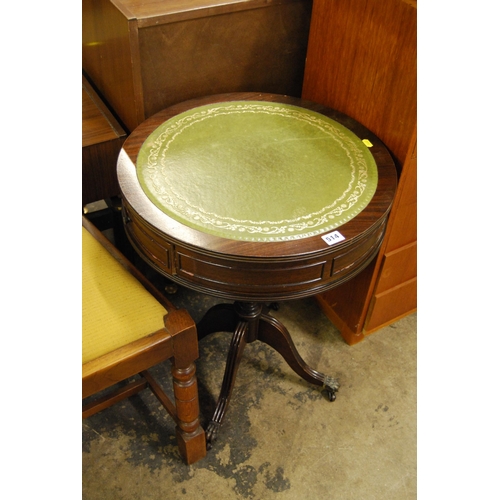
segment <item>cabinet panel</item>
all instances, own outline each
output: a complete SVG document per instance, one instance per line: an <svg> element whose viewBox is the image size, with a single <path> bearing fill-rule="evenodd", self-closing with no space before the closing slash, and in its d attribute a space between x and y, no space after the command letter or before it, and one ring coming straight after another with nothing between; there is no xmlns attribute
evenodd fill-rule
<svg viewBox="0 0 500 500"><path fill-rule="evenodd" d="M397 207L397 215L394 219L388 239L386 250L390 252L396 249L406 245L416 240L417 234L417 211L416 204L412 205L402 205Z"/></svg>
<svg viewBox="0 0 500 500"><path fill-rule="evenodd" d="M132 67L132 56L128 20L118 8L109 0L82 0L82 68L92 83L106 100L106 104L117 113L122 121L130 130L131 125L137 122L137 111L135 107L121 105L126 102L136 103Z"/></svg>
<svg viewBox="0 0 500 500"><path fill-rule="evenodd" d="M120 191L116 171L116 163L120 149L125 139L125 133L84 77L82 87L82 205L118 195Z"/></svg>
<svg viewBox="0 0 500 500"><path fill-rule="evenodd" d="M387 243L386 252L390 252L394 250L410 243L417 239L417 160L415 156L410 155L405 163L401 177L394 209L394 213L391 221L391 225Z"/></svg>
<svg viewBox="0 0 500 500"><path fill-rule="evenodd" d="M376 288L376 294L379 294L404 282L417 277L417 243L415 242L384 255L380 273L379 281Z"/></svg>
<svg viewBox="0 0 500 500"><path fill-rule="evenodd" d="M415 6L400 0L350 0L346 1L314 0L303 90L303 97L332 107L351 116L371 130L382 139L394 155L400 168L406 159L416 121L416 45L417 27Z"/></svg>
<svg viewBox="0 0 500 500"><path fill-rule="evenodd" d="M308 11L303 3L293 2L285 6L275 6L191 20L180 23L171 23L139 30L145 113L148 117L171 104L198 96L237 91L268 92L300 96L306 52ZM158 53L161 49L162 64L158 64Z"/></svg>
<svg viewBox="0 0 500 500"><path fill-rule="evenodd" d="M375 294L372 300L372 303L365 327L365 334L369 334L376 330L385 326L410 313L415 311L417 307L417 277L398 286L385 291L379 294Z"/></svg>

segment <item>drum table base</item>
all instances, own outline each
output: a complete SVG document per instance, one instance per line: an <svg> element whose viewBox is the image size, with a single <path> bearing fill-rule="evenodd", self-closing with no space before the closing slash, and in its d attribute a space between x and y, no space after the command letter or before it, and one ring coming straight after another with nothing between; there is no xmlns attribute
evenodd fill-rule
<svg viewBox="0 0 500 500"><path fill-rule="evenodd" d="M217 332L233 332L221 390L215 411L206 430L207 444L208 449L216 438L228 407L241 358L246 344L259 340L267 344L280 353L291 368L301 377L308 382L323 388L327 394L330 401L334 401L339 387L337 380L314 370L306 364L299 354L286 327L275 318L267 314L268 308L257 302L236 302L232 304L220 304L213 307L208 311L198 325L198 336L200 340L210 334Z"/></svg>

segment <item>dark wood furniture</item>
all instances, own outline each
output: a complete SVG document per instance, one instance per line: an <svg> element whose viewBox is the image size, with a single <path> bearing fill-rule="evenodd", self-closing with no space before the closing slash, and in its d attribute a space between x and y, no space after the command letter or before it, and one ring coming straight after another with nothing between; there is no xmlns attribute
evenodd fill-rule
<svg viewBox="0 0 500 500"><path fill-rule="evenodd" d="M387 232L378 257L361 273L347 283L318 296L319 303L350 345L359 342L364 336L416 310L417 304L417 240L416 153L416 0L390 0L383 2L375 0L351 0L335 2L328 0L314 0L302 97L330 106L352 117L374 132L387 146L395 160L399 175L399 185Z"/></svg>
<svg viewBox="0 0 500 500"><path fill-rule="evenodd" d="M172 104L196 97L224 92L241 91L261 91L300 96L302 84L312 0L171 0L167 1L147 0L83 0L83 70L128 129L132 130L146 118Z"/></svg>
<svg viewBox="0 0 500 500"><path fill-rule="evenodd" d="M176 310L116 248L86 218L82 217L83 286L82 377L83 418L87 418L104 409L147 388L151 390L177 424L176 433L180 454L189 465L206 456L205 434L200 425L198 395L194 361L198 358L198 346L196 329L193 320L185 310ZM172 376L175 405L148 370L167 359L172 359ZM133 319L147 310L149 314L138 322ZM127 300L135 303L128 307L119 308Z"/></svg>
<svg viewBox="0 0 500 500"><path fill-rule="evenodd" d="M226 412L241 355L246 343L261 340L277 350L297 374L309 382L326 389L332 401L339 384L334 379L309 367L299 355L285 326L268 314L268 304L274 301L295 299L320 293L352 278L370 263L379 250L396 187L396 171L391 156L377 137L352 119L329 108L296 98L260 93L232 93L192 100L169 107L145 121L126 139L118 161L118 176L122 194L125 231L136 250L153 268L181 285L226 299L234 300L235 304L222 304L209 310L198 326L199 339L218 330L234 332L219 400L207 432L207 442L213 441ZM203 201L199 211L193 211L199 199L213 198L212 185L216 188L215 197L227 201L221 204L224 210L233 202L237 208L248 203L251 210L260 211L260 199L273 210L288 198L288 192L295 177L288 170L275 172L273 168L290 146L286 140L275 149L266 149L273 141L273 133L265 144L248 142L253 135L251 126L233 139L242 143L241 153L227 158L225 146L220 147L219 122L208 123L218 109L222 109L221 115L230 114L228 104L234 109L251 107L249 114L269 103L287 106L297 106L301 123L306 112L318 113L310 119L321 122L326 117L345 127L360 142L366 140L378 174L372 199L360 213L337 228L345 240L331 245L322 238L325 234L315 234L297 238L278 237L274 240L263 235L238 238L238 219L229 212L234 237L220 236L218 228L202 229L197 225L199 219L210 212ZM216 167L227 173L226 161L239 175L228 178L200 176L200 182L191 182L190 163L209 164L212 151L224 153ZM193 154L187 149L179 152L179 161L173 152L173 145L190 127L205 122L209 124L199 132L211 131L204 150L198 151L199 135L193 143ZM169 206L173 206L184 196L190 199L187 223L156 205L160 196L169 197L170 186L176 192L186 187ZM161 173L159 197L152 196L143 185L145 173ZM315 158L293 167L310 173L310 183L299 186L308 196L315 172ZM285 179L275 191L269 192L267 183L274 186L271 177L285 173ZM292 142L318 140L305 132L291 138ZM177 177L169 170L163 170L171 154ZM250 157L247 170L238 170L244 154ZM363 143L354 156L360 162L358 153L369 149ZM337 161L329 158L328 169L334 169ZM339 144L347 148L347 132ZM252 196L261 195L261 191L265 193L256 203ZM184 152L188 154L188 162L182 161ZM291 210L299 209L292 199ZM288 227L286 220L277 228ZM318 149L317 142L313 142L313 150ZM283 130L279 121L278 130Z"/></svg>
<svg viewBox="0 0 500 500"><path fill-rule="evenodd" d="M119 195L119 188L116 173L116 163L118 155L126 135L123 129L89 83L83 76L82 87L82 206L95 201L111 198Z"/></svg>

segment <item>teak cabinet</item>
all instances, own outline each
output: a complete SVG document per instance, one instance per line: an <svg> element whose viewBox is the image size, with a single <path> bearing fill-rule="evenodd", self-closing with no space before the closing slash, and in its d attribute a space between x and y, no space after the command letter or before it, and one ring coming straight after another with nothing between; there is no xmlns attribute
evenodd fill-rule
<svg viewBox="0 0 500 500"><path fill-rule="evenodd" d="M363 272L348 282L317 297L324 312L340 330L345 340L350 344L358 343L366 335L416 310L417 304L417 250L416 145L416 25L417 21L416 0L341 0L314 0L311 22L302 97L334 108L352 117L371 130L383 140L395 159L399 175L399 184L383 244L378 256Z"/></svg>
<svg viewBox="0 0 500 500"><path fill-rule="evenodd" d="M171 105L191 98L220 93L242 91L270 92L300 97L302 85L312 4L312 0L82 0L83 71L130 132L151 115Z"/></svg>

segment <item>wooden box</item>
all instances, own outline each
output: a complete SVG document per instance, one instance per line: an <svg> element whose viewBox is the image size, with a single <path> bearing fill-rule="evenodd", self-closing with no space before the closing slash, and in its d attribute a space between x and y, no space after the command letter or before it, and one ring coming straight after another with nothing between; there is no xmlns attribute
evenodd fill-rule
<svg viewBox="0 0 500 500"><path fill-rule="evenodd" d="M172 104L195 97L219 93L238 91L270 92L300 97L306 55L312 0L168 0L83 0L83 70L130 132L147 117Z"/></svg>
<svg viewBox="0 0 500 500"><path fill-rule="evenodd" d="M116 164L119 152L126 136L125 132L84 77L82 87L82 206L92 202L116 196L120 193L116 171Z"/></svg>

